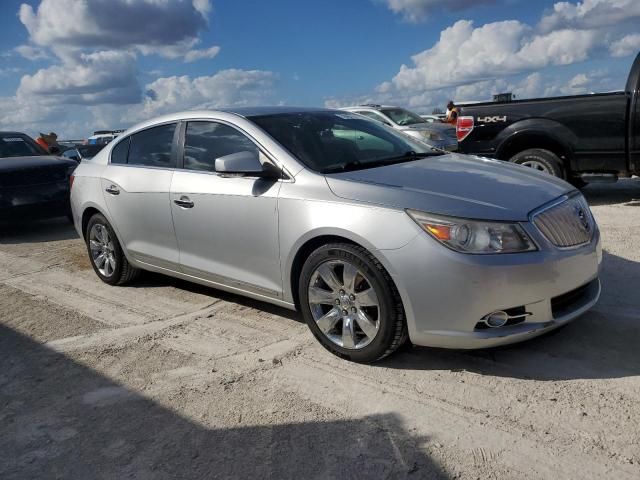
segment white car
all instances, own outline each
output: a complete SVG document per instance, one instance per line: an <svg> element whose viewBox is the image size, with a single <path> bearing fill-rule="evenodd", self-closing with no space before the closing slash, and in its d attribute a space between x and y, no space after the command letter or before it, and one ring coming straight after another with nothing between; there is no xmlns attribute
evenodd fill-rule
<svg viewBox="0 0 640 480"><path fill-rule="evenodd" d="M449 151L457 151L458 145L456 131L452 126L428 121L417 114L400 107L371 104L343 108L342 110L358 114L380 122L403 133L434 147Z"/></svg>

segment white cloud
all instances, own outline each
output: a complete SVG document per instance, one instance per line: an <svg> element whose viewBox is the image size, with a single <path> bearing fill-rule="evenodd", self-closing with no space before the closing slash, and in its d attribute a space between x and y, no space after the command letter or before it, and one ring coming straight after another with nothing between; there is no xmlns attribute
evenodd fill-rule
<svg viewBox="0 0 640 480"><path fill-rule="evenodd" d="M47 97L50 101L70 104L133 103L140 101L141 94L136 75L135 57L131 53L115 51L102 51L89 54L83 54L72 62L61 65L55 65L38 71L32 75L26 75L22 77L17 93L18 97L36 96Z"/></svg>
<svg viewBox="0 0 640 480"><path fill-rule="evenodd" d="M13 50L25 58L33 61L38 60L50 58L48 54L41 48L35 47L28 45L20 45Z"/></svg>
<svg viewBox="0 0 640 480"><path fill-rule="evenodd" d="M475 7L481 4L488 4L495 3L495 0L401 0L384 0L390 10L397 14L402 15L405 20L412 22L418 22L427 18L432 12L440 10L457 11L472 7Z"/></svg>
<svg viewBox="0 0 640 480"><path fill-rule="evenodd" d="M589 31L560 30L543 35L535 34L530 26L514 20L490 23L475 28L472 21L461 20L443 31L438 42L431 48L412 57L413 66L402 65L399 72L392 80L393 86L399 89L422 90L436 90L444 87L468 84L472 81L478 81L493 77L497 74L512 74L534 70L550 65L563 65L585 60L590 52L596 45L596 35Z"/></svg>
<svg viewBox="0 0 640 480"><path fill-rule="evenodd" d="M20 68L14 67L8 67L4 68L0 68L0 77L6 77L4 76L14 75L20 72L21 70Z"/></svg>
<svg viewBox="0 0 640 480"><path fill-rule="evenodd" d="M26 27L34 44L46 47L52 46L81 49L117 49L136 48L152 52L162 52L162 47L180 46L196 40L199 32L208 26L207 15L211 8L209 0L92 0L88 1L66 0L42 0L35 11L29 4L22 4L19 11L19 19Z"/></svg>
<svg viewBox="0 0 640 480"><path fill-rule="evenodd" d="M213 46L208 48L202 49L194 49L187 52L184 57L185 62L192 62L197 61L203 59L211 59L218 55L220 51L220 46Z"/></svg>
<svg viewBox="0 0 640 480"><path fill-rule="evenodd" d="M614 26L620 27L624 23L631 22L636 25L634 18L640 16L640 2L636 0L586 0L574 3L565 1L556 3L551 11L542 17L539 26L542 31L549 31L566 28L581 29L595 29L603 27Z"/></svg>
<svg viewBox="0 0 640 480"><path fill-rule="evenodd" d="M598 87L609 89L619 87L613 79L586 73L587 83L583 77L563 78L551 75L542 76L540 70L550 67L577 64L602 54L608 50L614 56L627 56L640 49L640 34L636 33L637 25L640 20L640 0L586 0L579 2L559 2L541 16L541 20L534 26L515 20L498 21L476 26L471 20L460 20L442 31L438 41L425 50L412 56L410 63L402 64L393 78L378 85L373 94L353 96L378 103L381 97L403 105L422 104L426 98L432 97L439 103L452 96L466 100L490 98L491 94L507 91L517 92L520 98L549 94L572 94L592 91ZM435 2L412 0L386 0L390 8L413 19L421 18L435 8ZM548 85L548 81L557 81L558 85Z"/></svg>
<svg viewBox="0 0 640 480"><path fill-rule="evenodd" d="M636 33L627 35L611 44L610 49L611 54L615 57L622 57L635 54L640 50L640 34Z"/></svg>
<svg viewBox="0 0 640 480"><path fill-rule="evenodd" d="M160 78L147 85L143 104L141 108L135 107L130 110L129 114L136 118L147 118L169 112L191 109L209 109L227 106L253 105L263 103L271 98L273 85L276 77L273 72L258 70L251 70L227 69L210 76L203 76L192 78L188 76L176 76Z"/></svg>

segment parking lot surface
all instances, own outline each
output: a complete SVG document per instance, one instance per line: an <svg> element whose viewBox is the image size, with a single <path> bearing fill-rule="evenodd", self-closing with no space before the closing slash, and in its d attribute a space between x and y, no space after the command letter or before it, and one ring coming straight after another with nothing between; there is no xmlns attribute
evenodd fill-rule
<svg viewBox="0 0 640 480"><path fill-rule="evenodd" d="M70 225L63 220L0 227L0 478L305 478L517 478L530 479L593 478L640 479L640 180L626 180L614 185L591 186L584 190L601 228L604 248L603 295L595 310L553 334L508 348L469 352L410 347L375 365L352 364L334 357L318 346L298 314L226 293L153 274L144 274L132 287L111 287L100 282L89 265L84 245Z"/></svg>

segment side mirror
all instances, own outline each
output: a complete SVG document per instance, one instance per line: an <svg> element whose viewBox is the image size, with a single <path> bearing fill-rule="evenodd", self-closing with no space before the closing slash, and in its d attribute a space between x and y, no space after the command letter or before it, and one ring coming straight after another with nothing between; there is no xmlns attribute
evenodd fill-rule
<svg viewBox="0 0 640 480"><path fill-rule="evenodd" d="M260 162L258 155L254 152L248 151L243 151L215 158L215 171L224 174L240 174L250 176L255 176L273 178L278 178L280 175L278 170L270 164L264 165Z"/></svg>

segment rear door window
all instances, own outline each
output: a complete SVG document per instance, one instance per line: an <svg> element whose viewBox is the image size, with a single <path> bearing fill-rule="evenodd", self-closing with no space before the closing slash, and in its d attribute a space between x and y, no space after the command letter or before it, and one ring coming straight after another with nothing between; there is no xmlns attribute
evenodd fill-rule
<svg viewBox="0 0 640 480"><path fill-rule="evenodd" d="M130 144L128 150L127 163L131 165L135 165L151 167L170 168L175 168L175 159L172 153L174 136L176 128L176 123L149 128L130 136ZM120 144L113 150L115 151Z"/></svg>

